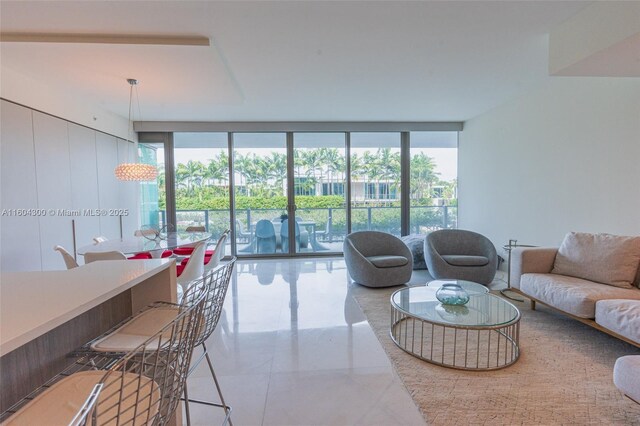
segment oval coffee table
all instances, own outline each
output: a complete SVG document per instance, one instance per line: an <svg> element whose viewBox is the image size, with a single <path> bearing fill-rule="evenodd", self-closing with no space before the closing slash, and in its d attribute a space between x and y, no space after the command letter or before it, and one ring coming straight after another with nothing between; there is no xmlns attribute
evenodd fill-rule
<svg viewBox="0 0 640 426"><path fill-rule="evenodd" d="M521 315L515 306L499 297L488 293L486 287L475 283L458 281L470 295L470 301L464 306L443 305L436 298L435 294L440 285L446 282L455 282L456 280L440 280L425 286L402 288L391 295L391 324L390 335L396 345L413 356L434 364L452 368L468 370L493 370L506 367L516 362L519 356L519 323Z"/></svg>

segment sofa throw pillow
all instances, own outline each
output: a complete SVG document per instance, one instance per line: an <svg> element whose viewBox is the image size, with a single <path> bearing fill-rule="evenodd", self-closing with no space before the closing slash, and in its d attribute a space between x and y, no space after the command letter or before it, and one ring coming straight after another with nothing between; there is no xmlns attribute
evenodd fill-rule
<svg viewBox="0 0 640 426"><path fill-rule="evenodd" d="M640 237L620 236L608 234L595 234L572 232L567 234L556 256L552 273L575 277L623 288L632 288L634 283L640 262Z"/></svg>

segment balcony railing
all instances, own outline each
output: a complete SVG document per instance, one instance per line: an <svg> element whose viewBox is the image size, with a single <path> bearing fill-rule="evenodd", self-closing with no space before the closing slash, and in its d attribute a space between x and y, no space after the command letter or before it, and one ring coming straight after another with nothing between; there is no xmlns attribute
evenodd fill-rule
<svg viewBox="0 0 640 426"><path fill-rule="evenodd" d="M352 231L374 230L393 234L399 236L401 232L401 207L361 206L351 208L351 225ZM314 222L318 241L329 242L341 242L346 234L346 210L342 208L299 208L296 213L299 219ZM457 206L416 206L411 208L410 233L423 233L432 230L457 227ZM177 210L177 218L176 231L184 230L189 226L204 226L207 231L216 235L221 233L230 226L230 213L228 209L218 210ZM258 220L265 219L272 220L281 216L285 212L280 209L245 209L236 211L236 228L237 238L247 237L252 227ZM166 226L166 211L162 210L159 214L159 226Z"/></svg>

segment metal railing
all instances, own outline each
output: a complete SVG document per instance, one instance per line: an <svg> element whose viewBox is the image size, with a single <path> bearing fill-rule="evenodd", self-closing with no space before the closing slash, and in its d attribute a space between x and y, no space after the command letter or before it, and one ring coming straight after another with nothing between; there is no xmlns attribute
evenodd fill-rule
<svg viewBox="0 0 640 426"><path fill-rule="evenodd" d="M375 230L400 235L401 207L375 206L353 206L351 210L352 231ZM298 216L304 219L316 221L316 230L323 231L318 236L321 241L341 241L346 234L346 208L304 208L300 207L297 211ZM448 206L411 206L410 233L421 233L432 230L457 227L457 206ZM183 230L188 226L204 226L207 232L220 233L229 227L230 217L228 209L214 209L210 210L176 210L177 218L176 230ZM252 224L261 219L272 219L284 213L284 209L243 209L236 211L236 219L245 231L249 231ZM166 211L162 209L159 213L159 226L166 226Z"/></svg>

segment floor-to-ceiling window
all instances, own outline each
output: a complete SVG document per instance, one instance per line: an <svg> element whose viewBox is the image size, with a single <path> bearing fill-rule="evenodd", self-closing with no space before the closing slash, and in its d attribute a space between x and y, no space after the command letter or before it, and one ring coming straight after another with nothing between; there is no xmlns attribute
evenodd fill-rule
<svg viewBox="0 0 640 426"><path fill-rule="evenodd" d="M259 255L284 254L281 235L287 230L281 226L287 217L287 152L286 133L233 133L234 150L233 154L234 176L236 247L238 254Z"/></svg>
<svg viewBox="0 0 640 426"><path fill-rule="evenodd" d="M295 214L300 234L299 241L295 246L297 253L319 253L342 252L342 242L347 232L346 197L345 191L347 183L345 145L345 133L293 133L294 179L294 196Z"/></svg>
<svg viewBox="0 0 640 426"><path fill-rule="evenodd" d="M455 228L457 224L457 132L410 132L410 233L422 233L437 229L448 228Z"/></svg>
<svg viewBox="0 0 640 426"><path fill-rule="evenodd" d="M176 218L174 226L177 231L184 231L188 229L197 229L202 227L216 238L230 226L228 135L222 132L214 132L191 133L181 132L174 133L173 140L175 211Z"/></svg>
<svg viewBox="0 0 640 426"><path fill-rule="evenodd" d="M400 154L401 140L401 134L397 132L390 133L382 132L369 133L355 132L350 134L351 194L351 231L374 230L401 236L401 158Z"/></svg>
<svg viewBox="0 0 640 426"><path fill-rule="evenodd" d="M143 198L143 219L149 217L148 224L153 225L152 216L157 217L158 227L168 222L180 231L192 226L203 226L216 237L227 227L233 230L235 253L241 256L340 254L345 235L350 232L372 230L401 235L457 226L457 132L453 131L369 131L306 131L257 132L241 131L163 133L142 135L145 142L154 135L163 135L164 144L150 143L147 155L152 163L154 156L161 174ZM162 173L164 162L168 163L167 176ZM154 204L154 187L158 190L156 208ZM233 155L229 156L229 146L233 146ZM162 189L167 181L166 196Z"/></svg>

